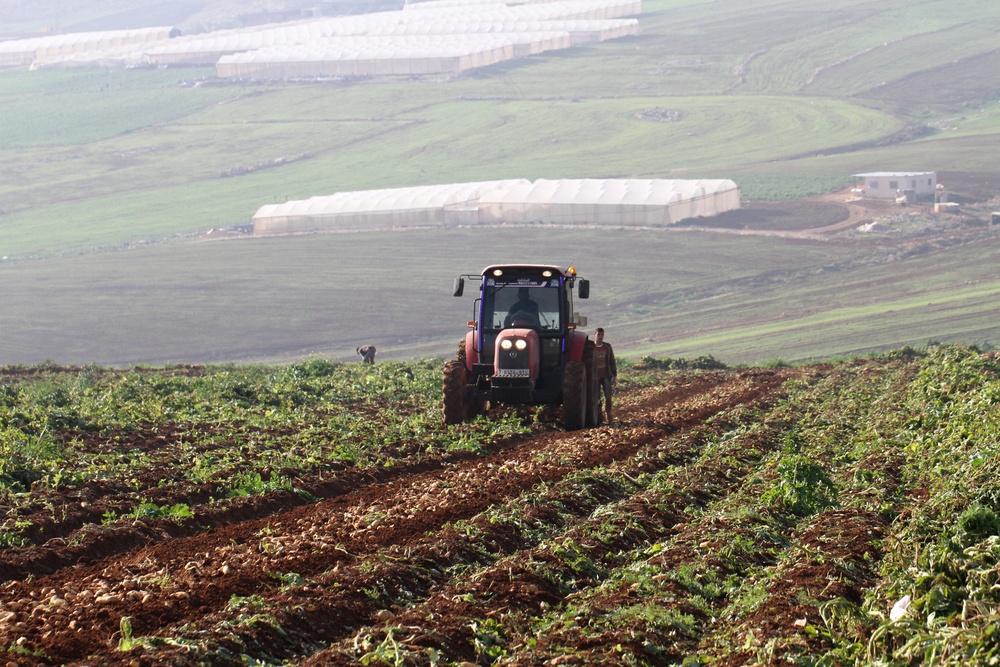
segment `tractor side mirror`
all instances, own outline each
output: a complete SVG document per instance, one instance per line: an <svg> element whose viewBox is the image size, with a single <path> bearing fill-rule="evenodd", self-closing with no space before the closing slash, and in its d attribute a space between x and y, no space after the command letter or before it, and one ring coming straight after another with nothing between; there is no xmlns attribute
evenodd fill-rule
<svg viewBox="0 0 1000 667"><path fill-rule="evenodd" d="M464 292L464 277L457 277L454 282L453 287L453 296L458 297L462 296Z"/></svg>
<svg viewBox="0 0 1000 667"><path fill-rule="evenodd" d="M589 280L581 279L579 282L579 286L578 297L581 299L588 299L590 290Z"/></svg>

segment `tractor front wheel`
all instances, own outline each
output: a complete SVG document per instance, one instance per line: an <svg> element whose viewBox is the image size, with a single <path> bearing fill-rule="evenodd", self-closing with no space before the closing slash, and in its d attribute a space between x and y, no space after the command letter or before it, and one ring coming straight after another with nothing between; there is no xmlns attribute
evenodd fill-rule
<svg viewBox="0 0 1000 667"><path fill-rule="evenodd" d="M467 396L466 371L464 362L456 360L452 360L445 363L443 378L443 400L444 420L445 424L457 424L467 419L470 407Z"/></svg>
<svg viewBox="0 0 1000 667"><path fill-rule="evenodd" d="M565 430L579 430L585 426L587 414L587 387L586 383L587 375L583 362L571 361L566 364L563 379L563 422Z"/></svg>

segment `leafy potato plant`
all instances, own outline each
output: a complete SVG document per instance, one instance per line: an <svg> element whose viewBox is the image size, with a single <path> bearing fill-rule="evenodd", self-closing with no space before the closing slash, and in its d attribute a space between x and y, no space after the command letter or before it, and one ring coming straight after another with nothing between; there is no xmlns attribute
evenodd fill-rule
<svg viewBox="0 0 1000 667"><path fill-rule="evenodd" d="M0 499L11 517L2 527L3 545L24 544L32 526L15 517L46 495L100 483L141 493L179 491L191 485L209 485L209 500L220 501L281 490L295 490L297 477L325 470L382 466L426 452L474 448L477 443L523 428L515 418L444 428L440 418L440 361L388 362L373 367L314 359L286 366L223 366L110 369L37 367L30 373L9 372L0 386ZM106 508L103 522L127 516L151 516L144 508L172 507L178 503L147 499L136 505L121 504ZM156 512L156 516L188 517L175 513Z"/></svg>

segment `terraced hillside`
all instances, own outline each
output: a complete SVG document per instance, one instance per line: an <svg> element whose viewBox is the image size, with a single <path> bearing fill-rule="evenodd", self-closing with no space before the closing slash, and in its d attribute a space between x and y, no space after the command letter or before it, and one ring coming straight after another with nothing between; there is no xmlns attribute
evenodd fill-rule
<svg viewBox="0 0 1000 667"><path fill-rule="evenodd" d="M998 651L998 446L1000 389L995 359L968 348L936 345L867 359L798 367L721 367L710 358L693 361L643 359L623 370L615 423L592 430L564 433L553 410L493 409L490 418L447 428L440 424L440 362L347 365L317 360L281 367L60 368L53 366L6 368L0 386L0 498L5 519L0 532L0 640L8 664L126 665L779 664L983 664Z"/></svg>
<svg viewBox="0 0 1000 667"><path fill-rule="evenodd" d="M995 34L1000 4L968 0L873 3L860 0L645 0L638 16L642 34L524 58L460 75L307 82L218 80L215 68L11 68L0 71L0 364L142 364L251 362L292 363L313 356L352 361L358 345L376 344L381 360L450 355L469 309L447 293L455 274L500 262L573 263L595 281L595 296L584 312L627 356L711 356L731 363L816 360L941 341L992 346L999 339L996 258L1000 226L990 224L1000 204L996 154L1000 135ZM340 192L509 178L728 178L740 185L744 208L723 219L650 230L563 229L542 225L245 239L251 218L260 206ZM39 31L175 25L187 34L321 8L328 13L359 10L382 1L226 0L7 0L0 4L0 33L10 37ZM844 210L854 173L933 170L959 212L935 213L930 201L902 210Z"/></svg>

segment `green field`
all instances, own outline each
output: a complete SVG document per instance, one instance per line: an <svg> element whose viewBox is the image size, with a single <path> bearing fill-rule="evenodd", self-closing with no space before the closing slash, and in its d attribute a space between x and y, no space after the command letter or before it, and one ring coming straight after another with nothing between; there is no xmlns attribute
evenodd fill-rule
<svg viewBox="0 0 1000 667"><path fill-rule="evenodd" d="M880 8L869 3L725 2L654 0L644 3L640 35L526 58L459 76L330 84L215 83L212 69L0 71L0 365L41 362L121 364L245 360L287 361L318 354L347 360L359 344L374 342L385 357L450 356L473 306L449 296L451 278L494 262L529 261L573 262L595 285L594 298L580 308L626 356L711 354L734 363L831 357L935 340L991 344L1000 339L993 294L1000 282L990 260L1000 239L983 222L999 191L1000 96L993 32L1000 6L938 0L911 7ZM839 234L823 240L686 231L522 229L420 231L205 242L208 230L245 225L260 205L349 190L507 178L733 178L749 201L794 199L848 185L854 173L876 170L935 170L979 215L951 227L927 218L880 235ZM809 208L770 216L784 231L811 227ZM651 108L679 111L678 122L641 121L636 115ZM82 4L80 21L101 14L101 3Z"/></svg>
<svg viewBox="0 0 1000 667"><path fill-rule="evenodd" d="M1000 616L1000 369L996 355L954 345L934 345L830 363L742 368L653 358L621 365L613 423L567 433L544 407L497 406L469 421L447 425L441 420L441 362L426 359L369 365L316 359L285 365L235 364L127 368L39 366L0 369L0 650L7 665L136 665L306 667L321 665L610 665L710 667L719 665L984 666L997 662Z"/></svg>

